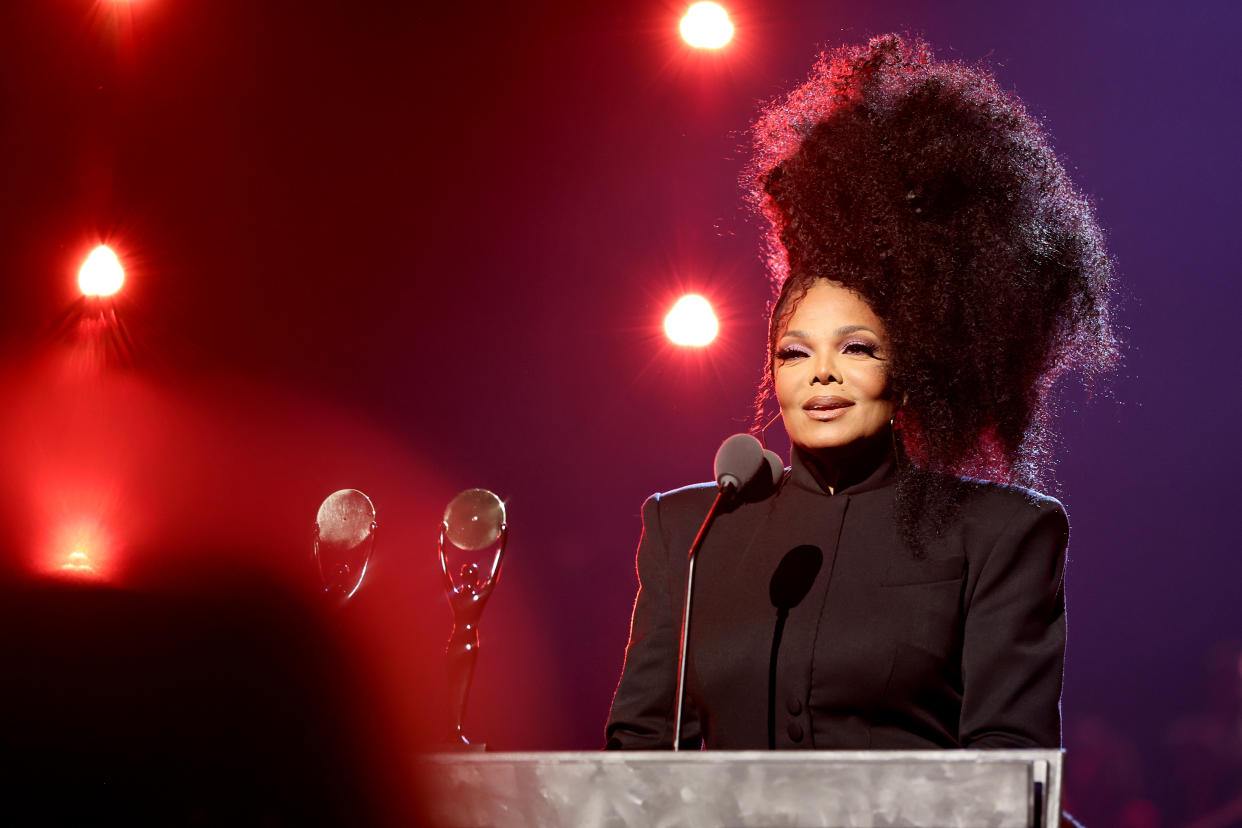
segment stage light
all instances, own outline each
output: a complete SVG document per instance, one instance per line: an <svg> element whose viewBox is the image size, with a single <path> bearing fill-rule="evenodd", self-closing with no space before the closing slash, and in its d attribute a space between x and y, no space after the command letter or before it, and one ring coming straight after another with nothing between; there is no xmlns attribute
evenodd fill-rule
<svg viewBox="0 0 1242 828"><path fill-rule="evenodd" d="M107 296L117 293L124 281L124 272L115 253L108 246L100 245L93 250L82 265L78 275L78 284L83 294L89 296Z"/></svg>
<svg viewBox="0 0 1242 828"><path fill-rule="evenodd" d="M67 522L59 527L53 545L52 559L48 561L48 569L62 576L81 578L100 578L104 576L104 565L109 556L111 543L108 533L97 521L83 519Z"/></svg>
<svg viewBox="0 0 1242 828"><path fill-rule="evenodd" d="M700 347L711 343L718 333L719 323L709 302L702 296L691 294L683 297L677 301L666 317L664 324L666 334L672 342L678 345Z"/></svg>
<svg viewBox="0 0 1242 828"><path fill-rule="evenodd" d="M680 29L683 39L690 45L696 48L718 49L724 46L731 40L734 28L724 8L713 2L697 2L691 6L680 22Z"/></svg>

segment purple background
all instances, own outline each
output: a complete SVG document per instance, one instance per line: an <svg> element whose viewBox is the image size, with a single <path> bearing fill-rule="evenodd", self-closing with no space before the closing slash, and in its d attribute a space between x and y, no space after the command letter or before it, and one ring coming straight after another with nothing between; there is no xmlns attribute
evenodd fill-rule
<svg viewBox="0 0 1242 828"><path fill-rule="evenodd" d="M765 279L757 253L758 225L744 210L737 184L745 130L759 103L805 77L817 49L896 29L923 33L942 57L987 61L1041 118L1099 212L1116 259L1127 357L1108 394L1063 410L1059 479L1072 522L1065 716L1102 714L1159 766L1161 730L1171 717L1199 705L1203 655L1211 644L1242 632L1235 512L1239 362L1231 342L1240 305L1238 3L911 3L735 2L736 43L718 54L691 53L675 35L681 6L662 2L477 4L428 11L425 4L136 0L130 2L5 3L0 14L0 174L5 198L0 233L0 335L12 401L41 388L83 254L99 238L114 244L130 276L119 305L139 354L129 369L109 368L160 401L146 414L189 459L152 456L120 496L127 514L163 510L169 480L183 488L177 530L130 543L123 584L191 579L193 563L156 552L196 535L196 526L239 520L281 573L308 567L307 528L321 497L351 485L374 497L386 532L348 623L377 660L437 658L450 624L432 562L439 511L457 489L486 486L507 499L513 535L503 581L483 621L484 650L472 699L470 729L499 749L597 748L628 630L639 507L646 494L706 478L719 441L746 426L762 356ZM721 338L704 352L675 350L662 336L662 314L685 289L706 293L722 314ZM388 663L385 691L415 707L430 690ZM15 569L40 527L9 516ZM11 462L6 492L35 486L30 467Z"/></svg>

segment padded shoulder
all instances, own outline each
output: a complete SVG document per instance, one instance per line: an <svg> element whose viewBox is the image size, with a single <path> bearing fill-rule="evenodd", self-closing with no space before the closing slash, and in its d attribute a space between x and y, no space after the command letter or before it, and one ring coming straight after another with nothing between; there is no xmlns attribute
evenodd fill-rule
<svg viewBox="0 0 1242 828"><path fill-rule="evenodd" d="M697 531L716 496L717 488L714 482L689 485L669 491L651 495L644 504L642 510L644 532L657 532L666 544L670 543L677 547L686 546Z"/></svg>
<svg viewBox="0 0 1242 828"><path fill-rule="evenodd" d="M964 489L962 505L967 510L972 512L979 511L1009 515L1023 514L1023 506L1034 512L1058 512L1065 515L1064 505L1056 498L1025 487L972 478L958 478Z"/></svg>
<svg viewBox="0 0 1242 828"><path fill-rule="evenodd" d="M661 502L662 506L673 507L684 505L697 505L705 500L709 503L714 499L717 489L716 484L712 482L704 482L685 486L665 492L652 495L653 498Z"/></svg>

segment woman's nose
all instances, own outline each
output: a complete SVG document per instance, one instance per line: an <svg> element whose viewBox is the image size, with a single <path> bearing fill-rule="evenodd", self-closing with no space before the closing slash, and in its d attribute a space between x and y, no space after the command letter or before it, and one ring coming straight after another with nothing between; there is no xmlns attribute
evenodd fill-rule
<svg viewBox="0 0 1242 828"><path fill-rule="evenodd" d="M811 385L820 384L826 385L832 383L842 384L840 380L837 376L832 363L826 360L815 366L815 370L810 383Z"/></svg>

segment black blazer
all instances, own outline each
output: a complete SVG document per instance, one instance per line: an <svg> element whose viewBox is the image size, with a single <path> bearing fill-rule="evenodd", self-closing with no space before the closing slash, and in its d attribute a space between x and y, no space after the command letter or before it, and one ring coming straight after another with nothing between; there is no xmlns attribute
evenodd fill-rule
<svg viewBox="0 0 1242 828"><path fill-rule="evenodd" d="M944 747L1059 747L1065 628L1063 575L1069 524L1060 502L1024 489L971 480L957 519L923 558L916 558L900 540L894 514L895 468L890 457L864 481L832 495L822 490L798 453L775 495L719 515L697 556L682 734L682 746L730 749L906 749ZM654 749L671 747L678 646L688 549L715 495L715 486L707 483L652 496L642 507L643 531L637 555L639 585L624 666L607 725L607 748Z"/></svg>

